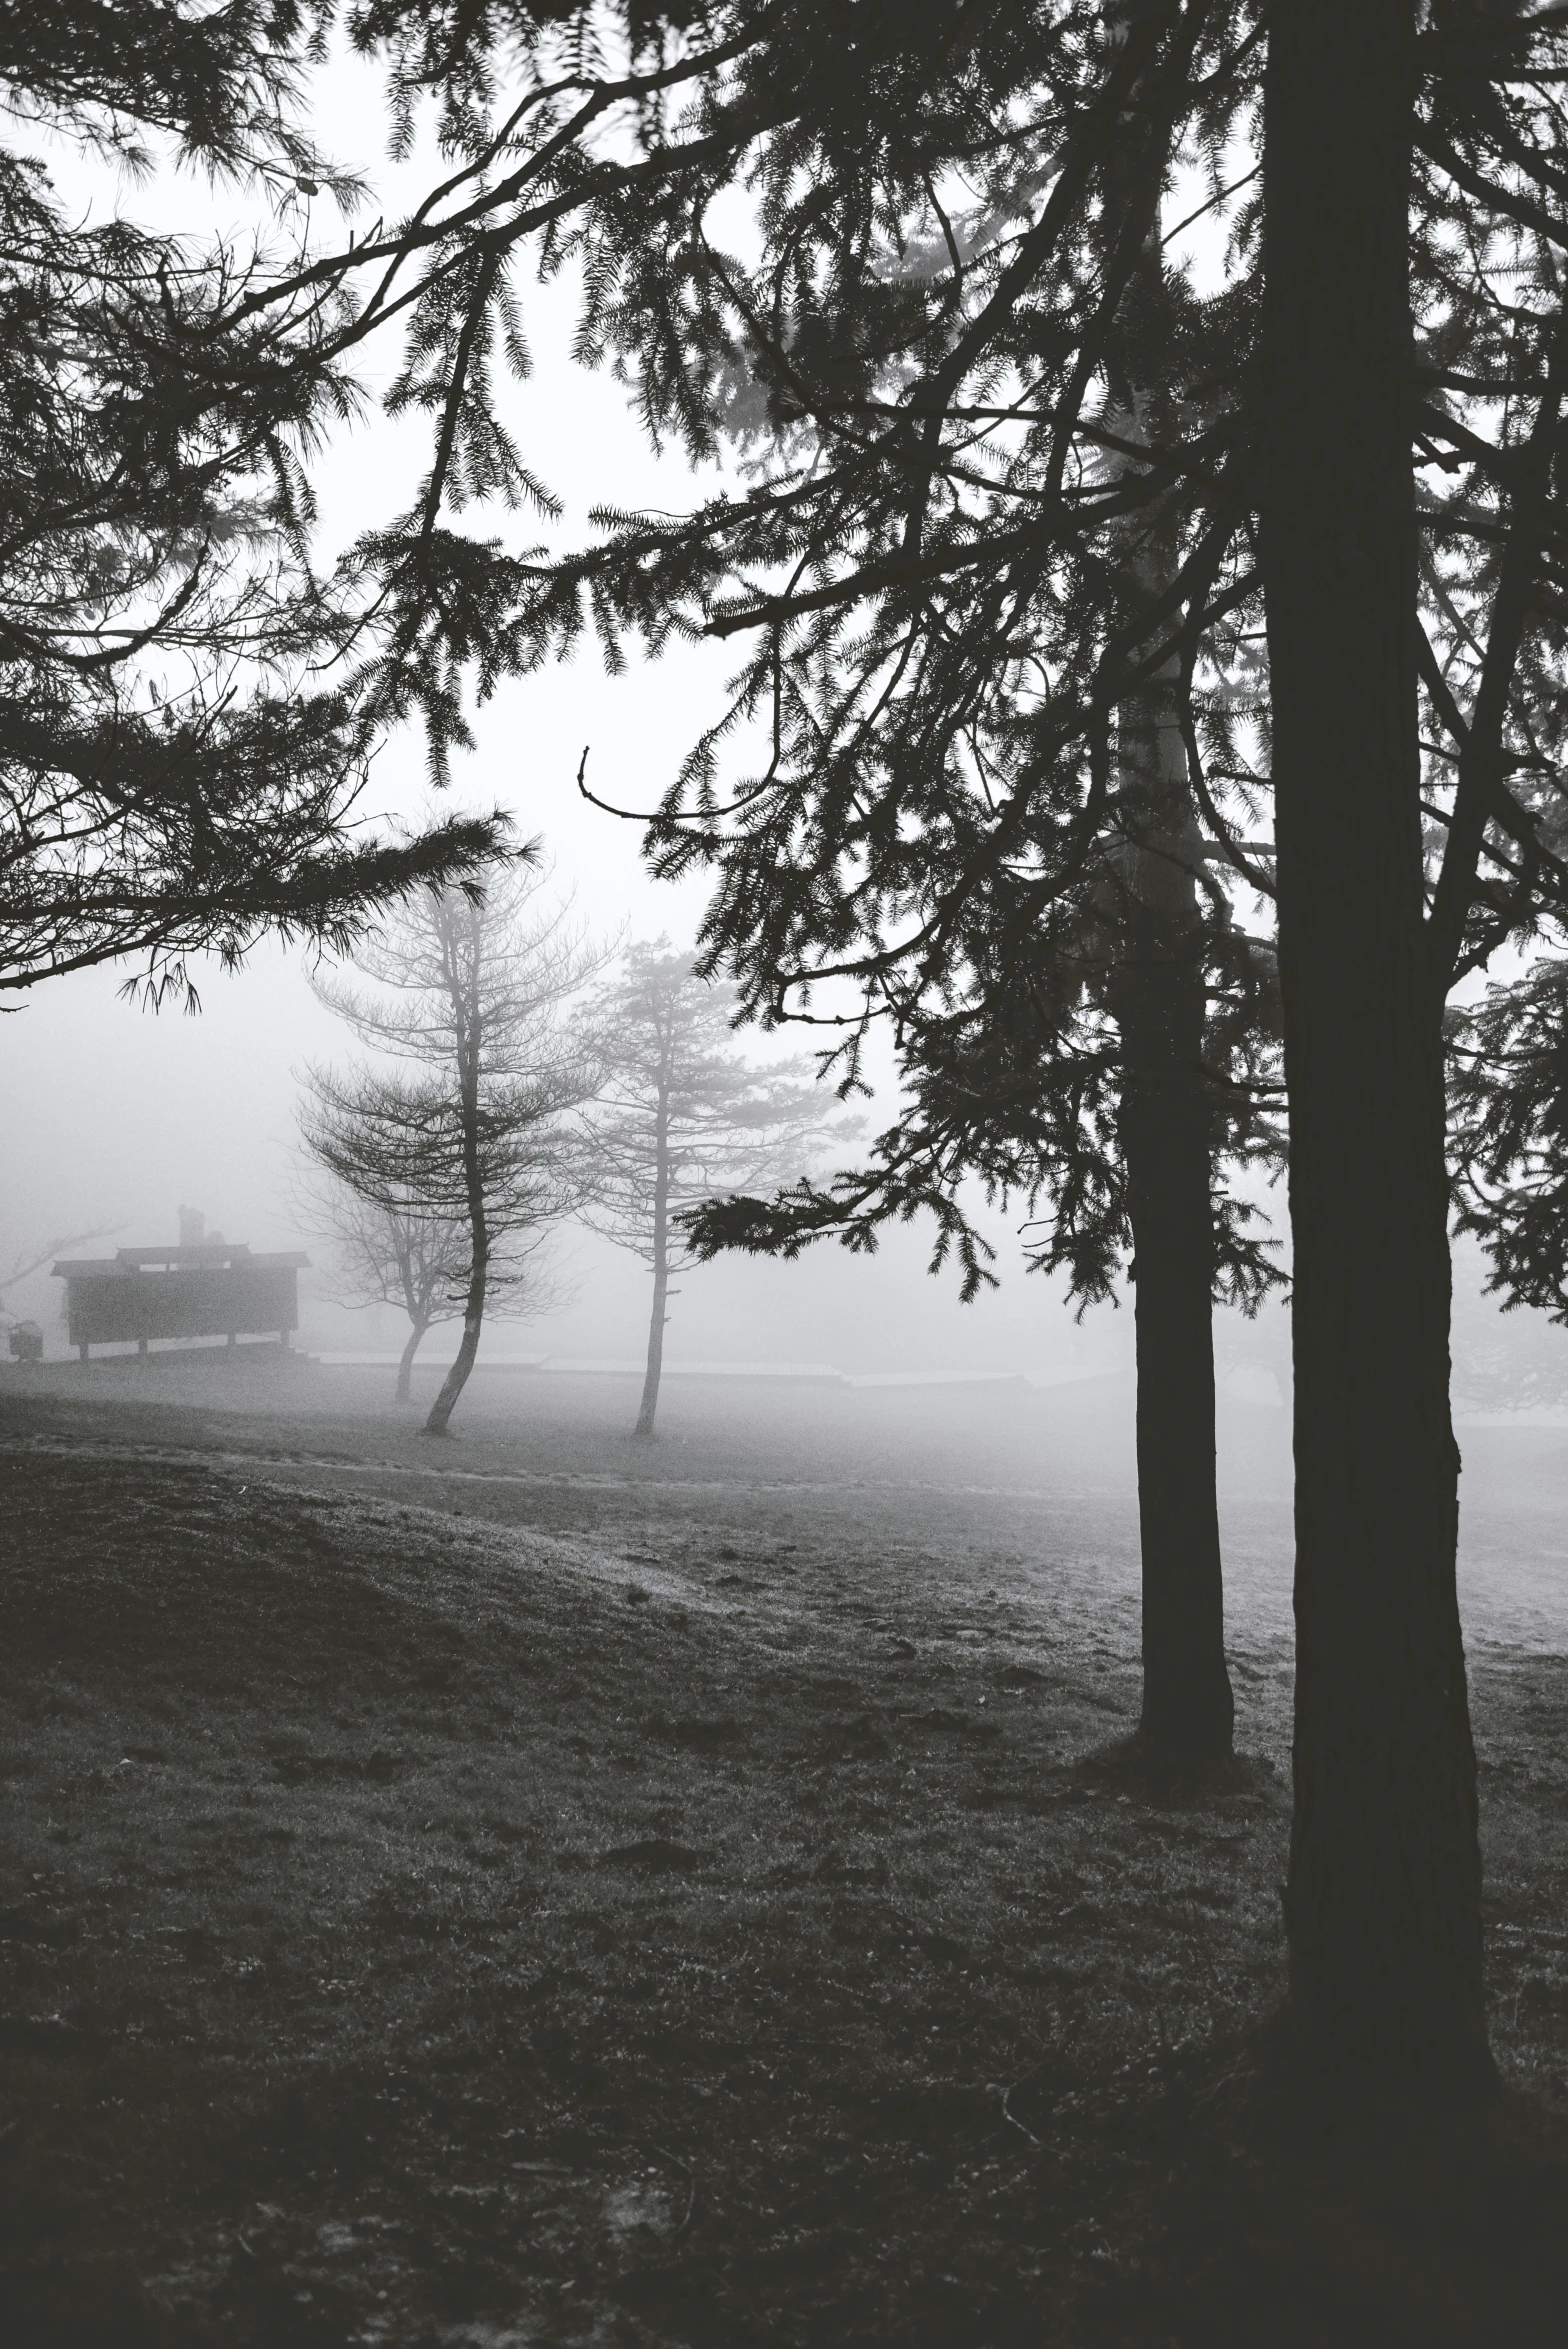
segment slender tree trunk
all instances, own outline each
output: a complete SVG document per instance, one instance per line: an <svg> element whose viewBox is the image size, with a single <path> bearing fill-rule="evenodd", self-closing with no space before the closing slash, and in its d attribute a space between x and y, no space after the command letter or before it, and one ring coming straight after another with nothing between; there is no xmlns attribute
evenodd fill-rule
<svg viewBox="0 0 1568 2349"><path fill-rule="evenodd" d="M488 1250L482 1204L473 1220L474 1248L459 1348L425 1423L425 1432L432 1435L446 1435L451 1414L473 1368L480 1339L487 1289Z"/></svg>
<svg viewBox="0 0 1568 2349"><path fill-rule="evenodd" d="M415 1356L429 1325L415 1320L399 1361L395 1400L401 1404L411 1401L411 1374Z"/></svg>
<svg viewBox="0 0 1568 2349"><path fill-rule="evenodd" d="M1410 468L1413 383L1408 250L1409 163L1415 74L1413 0L1280 0L1272 13L1266 97L1264 563L1273 707L1281 969L1290 1109L1297 1502L1295 1803L1286 1905L1293 2042L1308 2075L1352 2090L1458 2102L1485 2092L1492 2078L1483 2013L1476 1786L1455 1582L1458 1459L1448 1405L1449 1285L1440 1014L1424 929L1415 654L1416 545Z"/></svg>
<svg viewBox="0 0 1568 2349"><path fill-rule="evenodd" d="M451 1414L472 1370L482 1330L490 1250L487 1212L479 1140L479 1036L471 1031L460 1037L459 1091L466 1208L472 1246L462 1332L457 1354L439 1391L426 1422L425 1433L446 1436Z"/></svg>
<svg viewBox="0 0 1568 2349"><path fill-rule="evenodd" d="M662 1086L656 1118L656 1162L653 1230L653 1260L654 1282L644 1385L634 1435L648 1441L653 1434L662 1370L663 1345L668 1293L668 1212L669 1190L668 1103Z"/></svg>

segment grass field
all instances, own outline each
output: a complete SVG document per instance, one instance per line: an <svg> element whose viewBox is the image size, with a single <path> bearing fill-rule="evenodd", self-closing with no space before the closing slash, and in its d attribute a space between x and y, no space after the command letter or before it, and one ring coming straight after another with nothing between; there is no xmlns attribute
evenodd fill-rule
<svg viewBox="0 0 1568 2349"><path fill-rule="evenodd" d="M22 2349L208 2344L670 2345L1057 2345L1558 2344L1568 2292L1563 2115L1568 2114L1568 1707L1559 1436L1468 1437L1467 1587L1483 1775L1493 2022L1511 2093L1480 2126L1285 2145L1255 2095L1251 2032L1282 1986L1278 1897L1288 1813L1288 1522L1277 1424L1228 1430L1225 1514L1242 1759L1216 1783L1150 1785L1120 1749L1136 1708L1135 1522L1117 1414L1086 1394L921 1397L671 1389L657 1447L624 1441L625 1391L606 1382L476 1381L460 1443L432 1448L367 1377L247 1363L202 1389L192 1366L108 1364L4 1383L3 1883L0 1900L4 2339Z"/></svg>

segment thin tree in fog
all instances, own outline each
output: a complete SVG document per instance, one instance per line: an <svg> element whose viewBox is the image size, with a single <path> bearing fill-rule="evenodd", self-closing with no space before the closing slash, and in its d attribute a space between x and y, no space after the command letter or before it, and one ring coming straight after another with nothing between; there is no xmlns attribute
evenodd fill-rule
<svg viewBox="0 0 1568 2349"><path fill-rule="evenodd" d="M596 1090L596 1071L565 1016L568 1004L601 967L604 955L587 941L565 905L549 897L535 847L522 864L493 870L483 897L456 890L420 892L354 953L354 979L318 977L316 993L384 1062L348 1072L311 1068L301 1130L312 1156L365 1205L393 1218L413 1215L461 1234L456 1272L463 1328L456 1356L428 1416L426 1432L442 1436L474 1364L487 1306L526 1297L543 1240L580 1205L586 1180L581 1135L571 1116Z"/></svg>
<svg viewBox="0 0 1568 2349"><path fill-rule="evenodd" d="M699 976L690 957L662 941L632 945L621 973L594 1002L586 1029L601 1072L599 1095L588 1117L592 1186L580 1212L591 1229L640 1257L653 1273L645 1377L634 1434L646 1440L653 1435L661 1378L671 1276L691 1260L683 1217L712 1196L803 1173L803 1162L829 1128L821 1090L803 1075L803 1063L753 1064L739 1054L733 1032L736 992Z"/></svg>
<svg viewBox="0 0 1568 2349"><path fill-rule="evenodd" d="M410 1327L398 1364L395 1400L411 1401L413 1364L428 1331L463 1316L470 1253L466 1218L437 1212L408 1197L396 1204L381 1146L389 1112L396 1114L396 1082L376 1071L366 1071L358 1097L345 1090L331 1111L318 1110L314 1072L306 1079L311 1093L301 1113L301 1137L324 1179L312 1186L303 1212L329 1245L337 1275L335 1301L351 1310L387 1304L405 1313ZM562 1292L543 1262L551 1234L548 1228L505 1236L493 1247L488 1287L507 1319L531 1319L558 1306Z"/></svg>
<svg viewBox="0 0 1568 2349"><path fill-rule="evenodd" d="M352 1310L388 1304L404 1312L411 1326L397 1366L396 1401L410 1401L414 1359L428 1330L461 1314L467 1255L465 1222L408 1204L392 1205L383 1197L366 1197L336 1167L359 1166L380 1129L375 1100L367 1101L362 1146L354 1148L349 1126L354 1107L348 1104L340 1115L315 1119L313 1098L301 1111L302 1140L326 1179L312 1186L304 1214L330 1247L337 1278L334 1300ZM378 1082L372 1074L366 1080L367 1092Z"/></svg>

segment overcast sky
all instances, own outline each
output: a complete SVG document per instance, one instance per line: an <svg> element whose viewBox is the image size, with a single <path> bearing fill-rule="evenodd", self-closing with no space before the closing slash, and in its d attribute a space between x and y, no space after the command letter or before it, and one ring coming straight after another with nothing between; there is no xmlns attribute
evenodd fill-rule
<svg viewBox="0 0 1568 2349"><path fill-rule="evenodd" d="M173 1239L178 1205L196 1204L231 1238L287 1246L301 1237L294 1199L296 1072L305 1060L343 1055L345 1036L310 996L303 953L262 946L240 974L202 973L200 1016L150 1012L122 995L129 969L111 968L49 983L0 1024L6 1116L0 1129L0 1252L7 1264L56 1236L111 1225L127 1243ZM585 743L599 795L634 807L651 805L719 697L735 648L686 648L612 680L591 645L569 664L505 688L473 718L478 748L456 766L453 801L510 808L523 832L543 834L561 886L599 930L691 940L704 902L701 884L654 884L641 866L638 827L601 814L580 799L574 778ZM951 1276L936 1285L925 1278L926 1235L904 1234L875 1265L847 1262L836 1249L799 1267L725 1266L690 1274L670 1335L671 1354L724 1352L740 1359L855 1357L855 1364L999 1366L1083 1359L1085 1346L1037 1279L964 1313ZM679 451L656 459L614 381L576 366L567 355L576 306L572 285L523 285L523 309L536 374L511 400L511 418L526 459L565 502L560 544L587 539L590 505L687 507L716 485L694 477ZM418 430L375 417L337 439L316 473L326 550L405 503L426 449ZM601 1352L639 1343L646 1310L642 1267L588 1243L576 1246L577 1302L546 1331L497 1334L502 1350L527 1343ZM243 200L185 176L140 186L109 182L58 150L51 166L83 203L117 202L134 217L201 231L244 227ZM389 210L406 201L420 162L393 170L384 159L373 77L340 66L320 110L337 160L363 168ZM390 814L414 816L427 796L421 742L409 736L381 754L371 797ZM540 535L536 521L502 516L496 526L525 543ZM391 344L363 374L372 393L396 358ZM47 1284L26 1301L37 1312L53 1299Z"/></svg>
<svg viewBox="0 0 1568 2349"><path fill-rule="evenodd" d="M310 996L303 953L261 946L241 973L203 972L201 1015L152 1014L121 994L130 972L121 966L49 983L0 1022L0 1269L59 1235L112 1225L126 1242L173 1240L178 1205L197 1204L228 1236L265 1247L299 1241L294 1123L301 1063L344 1055L345 1035ZM457 804L506 806L554 855L557 882L599 931L690 941L703 908L702 883L654 884L641 865L638 826L603 815L580 799L574 777L586 743L595 791L631 808L651 806L719 701L735 648L687 647L610 679L591 644L571 662L505 688L473 718L477 750L457 763L451 797ZM821 1250L797 1266L720 1265L689 1274L670 1331L671 1356L840 1360L845 1367L1055 1369L1125 1360L1131 1315L1101 1316L1081 1334L1042 1280L1022 1278L1013 1217L994 1219L1004 1293L962 1309L953 1276L926 1278L927 1233L896 1233L875 1265ZM519 287L535 374L509 397L510 419L526 461L565 502L558 544L586 541L590 506L686 508L717 487L719 475L695 478L679 451L654 456L616 383L572 363L573 285ZM428 448L418 425L379 418L340 434L316 472L324 554L406 504ZM575 1242L576 1301L546 1329L496 1333L497 1346L606 1353L636 1348L645 1325L644 1273L634 1259ZM427 155L395 169L385 159L375 76L340 63L324 87L317 122L337 161L363 170L376 192L367 212L400 210L426 182ZM56 149L50 164L74 198L194 232L245 230L245 200L186 175L128 187ZM371 801L394 816L415 817L428 796L421 743L412 735L389 744L376 765ZM373 396L397 360L391 341L361 372ZM498 516L496 527L520 544L542 535L535 518ZM24 1301L41 1313L54 1298L47 1282ZM891 1112L884 1098L869 1113L875 1125Z"/></svg>

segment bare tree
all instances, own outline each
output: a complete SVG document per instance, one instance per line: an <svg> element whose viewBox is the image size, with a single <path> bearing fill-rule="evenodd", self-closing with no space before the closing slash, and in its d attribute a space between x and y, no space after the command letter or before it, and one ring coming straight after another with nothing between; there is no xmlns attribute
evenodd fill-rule
<svg viewBox="0 0 1568 2349"><path fill-rule="evenodd" d="M355 954L353 967L367 985L318 978L315 992L384 1061L347 1072L312 1067L301 1125L306 1146L315 1160L366 1208L388 1219L418 1218L456 1234L456 1262L442 1274L464 1323L457 1354L427 1419L427 1433L442 1435L474 1364L487 1304L538 1279L537 1252L551 1230L581 1204L585 1163L580 1130L569 1117L596 1091L596 1070L564 1018L564 1007L603 964L564 904L542 897L547 877L535 843L519 863L492 871L482 898L458 890L421 892Z"/></svg>
<svg viewBox="0 0 1568 2349"><path fill-rule="evenodd" d="M460 1314L467 1254L464 1224L408 1203L400 1207L367 1200L343 1181L327 1176L324 1169L309 1198L309 1221L331 1249L337 1277L333 1300L353 1310L386 1303L405 1312L411 1328L397 1367L396 1399L400 1404L411 1399L411 1373L417 1350L429 1329ZM306 1124L306 1148L316 1129Z"/></svg>
<svg viewBox="0 0 1568 2349"><path fill-rule="evenodd" d="M331 1248L337 1279L332 1298L350 1310L389 1304L406 1314L411 1328L399 1360L395 1395L398 1403L410 1402L412 1370L419 1347L430 1330L463 1316L470 1249L466 1221L406 1201L398 1206L368 1199L319 1164L321 1179L309 1193L309 1222ZM542 1261L549 1232L511 1235L492 1256L490 1284L492 1316L498 1287L506 1319L527 1319L556 1307L563 1289ZM308 1131L334 1153L338 1138L313 1122Z"/></svg>
<svg viewBox="0 0 1568 2349"><path fill-rule="evenodd" d="M9 1293L24 1284L59 1255L90 1240L109 1236L124 1226L104 1226L75 1234L55 1236L41 1250L25 1251L15 1259L10 1270L0 1281L0 1326L8 1335L20 1331L36 1335L38 1355L42 1351L42 1335L35 1324L13 1314L6 1303ZM36 1358L28 1352L22 1352L21 1359ZM13 1343L13 1354L19 1351Z"/></svg>
<svg viewBox="0 0 1568 2349"><path fill-rule="evenodd" d="M592 1191L581 1212L590 1228L641 1257L653 1270L653 1289L645 1378L635 1435L651 1439L658 1400L671 1274L692 1260L681 1215L718 1193L735 1193L799 1176L809 1145L827 1130L821 1089L805 1075L804 1060L757 1067L737 1055L732 1029L737 992L698 976L689 954L676 951L663 939L630 947L621 976L601 993L589 1020L590 1047L602 1070L601 1091L588 1119L593 1166Z"/></svg>

